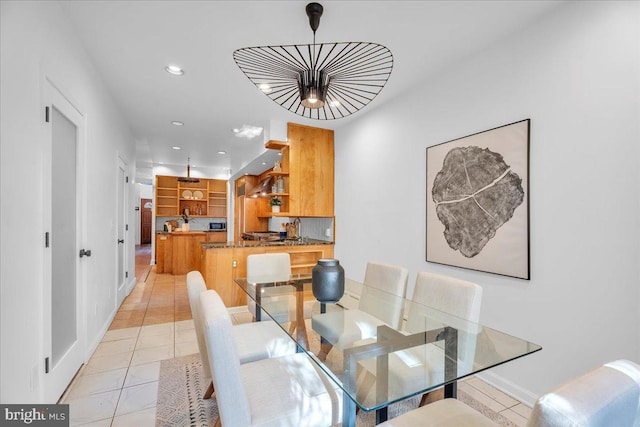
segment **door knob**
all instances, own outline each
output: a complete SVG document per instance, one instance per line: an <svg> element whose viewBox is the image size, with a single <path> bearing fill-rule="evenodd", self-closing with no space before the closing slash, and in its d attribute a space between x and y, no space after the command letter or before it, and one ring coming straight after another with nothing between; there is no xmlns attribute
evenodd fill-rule
<svg viewBox="0 0 640 427"><path fill-rule="evenodd" d="M80 249L82 250L79 251L79 255L81 259L84 256L90 257L91 255L91 250Z"/></svg>
<svg viewBox="0 0 640 427"><path fill-rule="evenodd" d="M118 244L122 244L124 243L124 239L119 239L117 240Z"/></svg>

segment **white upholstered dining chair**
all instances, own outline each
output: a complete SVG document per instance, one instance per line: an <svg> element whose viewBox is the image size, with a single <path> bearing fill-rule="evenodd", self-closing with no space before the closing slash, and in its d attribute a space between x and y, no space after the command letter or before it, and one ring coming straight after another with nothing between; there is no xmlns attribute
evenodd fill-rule
<svg viewBox="0 0 640 427"><path fill-rule="evenodd" d="M233 326L232 330L235 340L240 363L246 363L267 358L296 353L296 343L279 327L272 321L265 322L250 323ZM192 271L187 274L187 287L190 306L194 323L198 346L206 381L210 384L203 397L207 400L213 393L213 383L211 379L211 371L204 333L203 321L199 308L199 298L201 293L207 290L204 279L199 271Z"/></svg>
<svg viewBox="0 0 640 427"><path fill-rule="evenodd" d="M291 270L290 255L287 253L266 253L264 254L253 254L247 256L247 290L253 293L253 297L255 297L255 289L251 283L287 281L291 275ZM267 305L270 314L275 317L278 322L285 322L288 320L290 303L286 294L290 294L292 290L285 287L266 287L261 290L262 296L266 298L263 303ZM247 309L252 315L254 320L256 320L256 302L250 296L247 300ZM261 320L269 319L269 316L262 309L260 315Z"/></svg>
<svg viewBox="0 0 640 427"><path fill-rule="evenodd" d="M212 371L220 417L217 424L226 427L269 426L304 426L315 427L335 425L341 420L342 404L342 392L336 383L328 378L306 353L300 353L240 364L237 348L229 314L217 293L211 289L200 294L200 303L210 364Z"/></svg>
<svg viewBox="0 0 640 427"><path fill-rule="evenodd" d="M443 323L455 326L456 320L461 319L458 328L457 366L459 371L469 371L474 361L477 332L474 327L479 319L482 297L482 288L474 283L430 272L420 272L417 276L413 295L407 311L407 322L403 332L407 334L419 333L441 327ZM416 390L428 388L431 384L444 382L444 350L436 344L426 344L395 352L389 355L388 366L388 380L389 394L402 396L410 394ZM367 359L360 362L359 366L375 376L376 372L376 363L374 359ZM427 400L426 394L421 404ZM375 391L362 390L362 393ZM474 323L468 325L467 320Z"/></svg>
<svg viewBox="0 0 640 427"><path fill-rule="evenodd" d="M527 427L640 427L640 365L627 360L618 360L606 364L570 381L543 395L535 402ZM380 427L456 427L460 426L471 427L494 427L498 425L465 404L455 399L444 399L416 409L381 424Z"/></svg>
<svg viewBox="0 0 640 427"><path fill-rule="evenodd" d="M377 327L385 324L395 329L399 329L401 325L408 277L408 270L403 267L379 263L369 262L366 269L364 281L357 309L323 313L312 316L312 328L330 344L323 343L318 357L324 361L332 346L341 349L347 348L358 341L376 336Z"/></svg>

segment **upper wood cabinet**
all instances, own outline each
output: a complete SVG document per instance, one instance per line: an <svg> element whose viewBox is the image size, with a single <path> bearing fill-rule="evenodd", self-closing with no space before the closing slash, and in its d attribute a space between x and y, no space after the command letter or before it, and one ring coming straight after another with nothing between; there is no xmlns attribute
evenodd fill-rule
<svg viewBox="0 0 640 427"><path fill-rule="evenodd" d="M188 208L189 216L196 217L215 217L226 218L227 214L227 181L223 180L209 179L201 179L196 183L183 183L178 181L178 177L157 175L156 178L156 216L178 216Z"/></svg>
<svg viewBox="0 0 640 427"><path fill-rule="evenodd" d="M273 149L280 149L282 153L281 172L268 172L276 178L281 176L285 184L285 194L272 194L280 197L283 201L281 213L272 215L277 216L330 217L334 216L334 132L330 130L296 124L288 123L287 142L269 141L266 146Z"/></svg>

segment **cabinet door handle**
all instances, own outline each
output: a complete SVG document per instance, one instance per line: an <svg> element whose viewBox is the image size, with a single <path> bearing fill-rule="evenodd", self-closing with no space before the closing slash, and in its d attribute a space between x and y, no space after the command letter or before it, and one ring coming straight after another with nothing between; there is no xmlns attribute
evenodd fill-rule
<svg viewBox="0 0 640 427"><path fill-rule="evenodd" d="M118 244L122 244L124 243L124 239L119 239L117 240Z"/></svg>

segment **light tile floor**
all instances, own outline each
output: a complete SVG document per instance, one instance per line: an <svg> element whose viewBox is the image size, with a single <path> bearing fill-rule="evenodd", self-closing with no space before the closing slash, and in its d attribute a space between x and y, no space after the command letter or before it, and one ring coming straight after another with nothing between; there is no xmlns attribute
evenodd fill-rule
<svg viewBox="0 0 640 427"><path fill-rule="evenodd" d="M62 402L70 405L70 426L134 426L138 427L155 426L155 411L161 360L197 353L197 341L192 319L182 321L108 331L91 359L76 377L63 397ZM250 321L250 314L231 315L235 323Z"/></svg>

